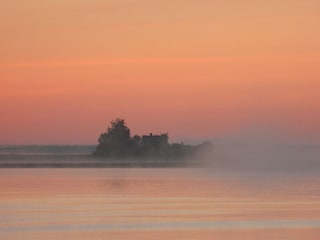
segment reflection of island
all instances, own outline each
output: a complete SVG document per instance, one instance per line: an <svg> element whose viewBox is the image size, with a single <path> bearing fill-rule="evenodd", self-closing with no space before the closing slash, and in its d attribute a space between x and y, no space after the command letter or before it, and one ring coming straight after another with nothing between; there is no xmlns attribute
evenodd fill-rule
<svg viewBox="0 0 320 240"><path fill-rule="evenodd" d="M94 154L99 157L112 158L140 158L171 159L180 159L185 158L198 157L212 148L212 144L208 141L196 146L175 143L171 144L168 141L168 134L154 135L153 134L140 136L138 134L131 137L130 130L123 119L117 119L112 121L106 132L101 134L99 138L99 143Z"/></svg>

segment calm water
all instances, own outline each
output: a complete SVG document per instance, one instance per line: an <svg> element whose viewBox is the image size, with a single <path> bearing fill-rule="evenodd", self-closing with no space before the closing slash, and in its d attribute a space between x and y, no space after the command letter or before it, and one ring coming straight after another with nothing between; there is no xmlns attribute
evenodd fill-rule
<svg viewBox="0 0 320 240"><path fill-rule="evenodd" d="M320 239L320 178L315 175L270 175L223 173L209 169L0 169L0 239L44 239L48 240L71 239L209 239Z"/></svg>

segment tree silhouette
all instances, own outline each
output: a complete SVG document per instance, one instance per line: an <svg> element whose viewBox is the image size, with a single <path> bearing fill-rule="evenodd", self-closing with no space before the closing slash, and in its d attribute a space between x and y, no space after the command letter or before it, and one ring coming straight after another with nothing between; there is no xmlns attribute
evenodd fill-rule
<svg viewBox="0 0 320 240"><path fill-rule="evenodd" d="M109 127L108 128L106 132L101 134L98 140L99 144L97 148L95 153L96 155L105 156L110 156L114 157L121 156L125 156L129 154L130 144L131 146L130 130L127 126L124 120L124 119L117 118L116 120L112 121L111 122L111 126Z"/></svg>

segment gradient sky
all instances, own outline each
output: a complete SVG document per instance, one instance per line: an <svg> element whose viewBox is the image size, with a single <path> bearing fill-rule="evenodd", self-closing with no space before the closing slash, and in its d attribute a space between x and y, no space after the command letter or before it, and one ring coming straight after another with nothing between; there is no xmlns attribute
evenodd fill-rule
<svg viewBox="0 0 320 240"><path fill-rule="evenodd" d="M0 144L95 144L99 134L105 130L111 120L117 117L125 118L133 134L169 132L170 140L193 139L203 139L229 136L253 125L264 126L290 136L312 141L320 138L320 0L314 0L216 0L154 0L3 0L0 4L0 110Z"/></svg>

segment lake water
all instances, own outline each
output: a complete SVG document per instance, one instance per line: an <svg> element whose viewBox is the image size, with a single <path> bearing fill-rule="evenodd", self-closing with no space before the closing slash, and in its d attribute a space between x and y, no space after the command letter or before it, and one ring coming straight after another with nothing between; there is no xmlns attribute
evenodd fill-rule
<svg viewBox="0 0 320 240"><path fill-rule="evenodd" d="M320 239L320 178L315 174L283 174L225 173L211 169L148 169L135 168L131 169L0 169L0 240L15 239L44 239L48 240L71 239L167 239L255 239Z"/></svg>

